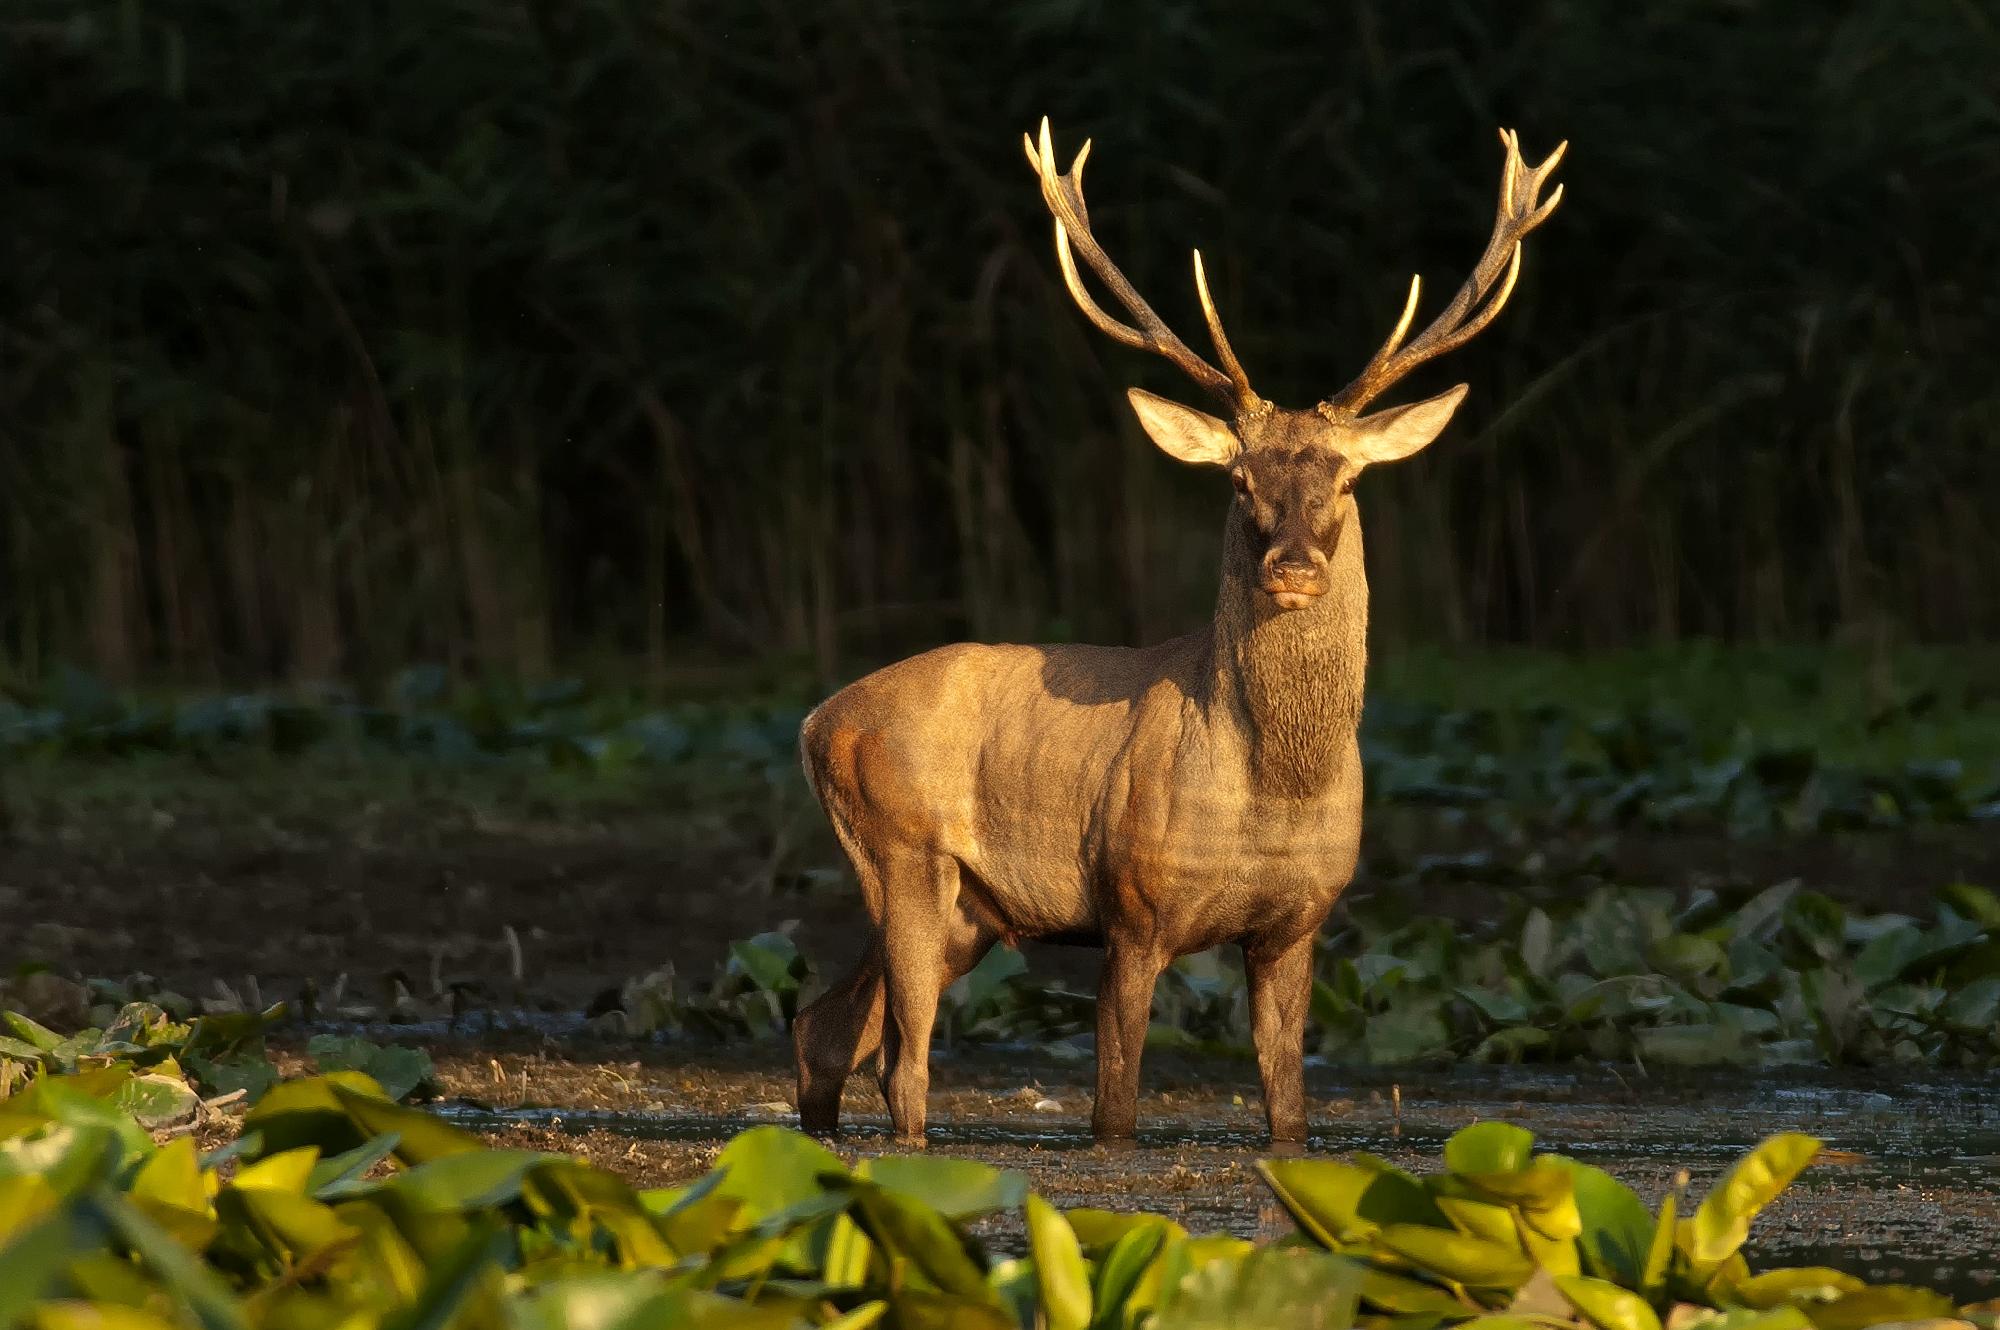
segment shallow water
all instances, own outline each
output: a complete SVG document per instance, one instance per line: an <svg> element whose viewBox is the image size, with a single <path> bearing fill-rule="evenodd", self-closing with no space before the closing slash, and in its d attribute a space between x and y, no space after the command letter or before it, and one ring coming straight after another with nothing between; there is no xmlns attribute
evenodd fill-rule
<svg viewBox="0 0 2000 1330"><path fill-rule="evenodd" d="M1513 1119L1535 1131L1540 1146L1604 1167L1655 1205L1679 1168L1691 1171L1696 1195L1744 1151L1772 1133L1798 1129L1823 1138L1831 1151L1756 1222L1750 1246L1753 1267L1827 1263L1875 1280L1934 1284L1965 1300L2000 1296L2000 1105L1987 1082L1937 1076L1869 1082L1720 1071L1709 1081L1632 1085L1612 1073L1480 1069L1449 1070L1400 1087L1400 1114L1382 1085L1339 1086L1340 1074L1316 1068L1310 1154L1371 1151L1418 1172L1434 1169L1442 1143L1459 1127L1480 1119ZM1058 1204L1161 1211L1194 1229L1270 1237L1291 1227L1255 1174L1254 1161L1268 1151L1254 1108L1216 1101L1185 1108L1145 1103L1136 1146L1099 1147L1073 1095L1071 1112L1046 1116L933 1117L930 1149L1022 1169ZM461 1106L446 1110L465 1125L488 1128L531 1122L575 1132L606 1130L638 1139L718 1144L755 1122L792 1122L790 1114L603 1113L555 1109L492 1110ZM886 1118L864 1114L851 1120L842 1147L866 1155L888 1147ZM984 1233L997 1247L1012 1248L1020 1238L1012 1224L992 1220Z"/></svg>

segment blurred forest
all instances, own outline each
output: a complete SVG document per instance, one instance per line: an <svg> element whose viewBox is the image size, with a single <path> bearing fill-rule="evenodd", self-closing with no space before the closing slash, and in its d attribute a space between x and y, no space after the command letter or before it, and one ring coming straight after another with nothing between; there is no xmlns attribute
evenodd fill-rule
<svg viewBox="0 0 2000 1330"><path fill-rule="evenodd" d="M613 660L660 676L685 657L783 656L835 674L876 653L959 636L1150 641L1200 623L1212 599L1225 486L1145 446L1121 399L1130 381L1198 401L1164 366L1093 333L1064 294L1019 135L1049 114L1065 154L1093 135L1092 216L1116 258L1168 319L1199 344L1187 250L1201 245L1236 345L1265 396L1302 406L1350 378L1392 322L1414 270L1435 312L1485 243L1507 124L1534 161L1568 137L1564 208L1529 244L1519 291L1495 328L1392 400L1470 380L1474 394L1437 447L1363 486L1379 639L1594 648L1685 637L1966 641L2000 634L2000 224L2000 12L1984 0L1760 0L1179 3L1168 0L725 0L11 1L0 25L0 677L36 678L63 660L132 680L378 678L416 658L510 676Z"/></svg>

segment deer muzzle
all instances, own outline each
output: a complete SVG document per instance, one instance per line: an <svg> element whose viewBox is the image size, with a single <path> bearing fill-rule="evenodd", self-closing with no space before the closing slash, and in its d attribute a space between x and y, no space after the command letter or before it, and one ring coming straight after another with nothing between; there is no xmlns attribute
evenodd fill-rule
<svg viewBox="0 0 2000 1330"><path fill-rule="evenodd" d="M1317 550L1285 551L1274 549L1263 560L1261 589L1278 609L1286 611L1306 608L1327 590L1326 559Z"/></svg>

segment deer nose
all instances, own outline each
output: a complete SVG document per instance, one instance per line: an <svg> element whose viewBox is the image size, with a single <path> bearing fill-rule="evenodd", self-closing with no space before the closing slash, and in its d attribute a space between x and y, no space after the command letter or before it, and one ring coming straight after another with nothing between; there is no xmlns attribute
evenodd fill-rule
<svg viewBox="0 0 2000 1330"><path fill-rule="evenodd" d="M1275 547L1265 554L1262 563L1262 588L1282 610L1302 608L1326 591L1325 579L1326 558L1319 550L1309 548Z"/></svg>

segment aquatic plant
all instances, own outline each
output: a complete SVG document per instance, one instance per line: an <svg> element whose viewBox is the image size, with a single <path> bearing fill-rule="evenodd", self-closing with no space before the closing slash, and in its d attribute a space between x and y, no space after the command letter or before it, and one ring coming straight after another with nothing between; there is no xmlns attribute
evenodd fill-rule
<svg viewBox="0 0 2000 1330"><path fill-rule="evenodd" d="M0 1327L235 1330L270 1327L840 1326L1107 1327L1468 1325L1483 1330L1659 1330L1659 1326L1837 1330L1952 1316L1995 1330L1995 1313L1920 1287L1873 1286L1833 1269L1751 1270L1741 1251L1753 1220L1814 1159L1819 1141L1787 1133L1752 1149L1690 1208L1683 1179L1655 1210L1601 1170L1534 1149L1528 1130L1495 1121L1467 1127L1445 1145L1442 1172L1419 1178L1373 1158L1268 1160L1259 1167L1298 1231L1268 1244L1188 1231L1163 1217L1051 1206L1018 1174L960 1158L885 1156L851 1162L794 1131L763 1125L729 1141L705 1176L683 1187L638 1192L615 1174L560 1155L487 1147L476 1135L390 1097L373 1077L352 1069L273 1085L242 1118L240 1136L204 1153L187 1133L158 1140L132 1112L129 1077L160 1074L147 1044L130 1040L91 1070L46 1069L0 1101ZM1019 1220L1026 1251L1002 1255L969 1226L991 1214Z"/></svg>

